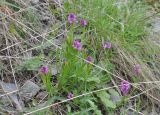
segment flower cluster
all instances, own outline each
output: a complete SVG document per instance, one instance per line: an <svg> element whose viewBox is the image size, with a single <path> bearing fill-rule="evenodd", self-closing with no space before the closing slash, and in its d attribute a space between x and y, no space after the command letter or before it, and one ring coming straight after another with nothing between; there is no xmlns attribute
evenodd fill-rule
<svg viewBox="0 0 160 115"><path fill-rule="evenodd" d="M141 71L141 66L138 64L134 66L134 74L139 75Z"/></svg>
<svg viewBox="0 0 160 115"><path fill-rule="evenodd" d="M79 52L82 48L82 45L80 41L76 40L74 40L72 45L73 47L74 48L78 50Z"/></svg>
<svg viewBox="0 0 160 115"><path fill-rule="evenodd" d="M103 49L110 49L112 46L110 42L107 42L102 44Z"/></svg>
<svg viewBox="0 0 160 115"><path fill-rule="evenodd" d="M85 58L86 62L87 63L92 62L93 64L93 58L90 56L88 56Z"/></svg>
<svg viewBox="0 0 160 115"><path fill-rule="evenodd" d="M87 21L83 19L81 19L80 22L81 26L87 26Z"/></svg>
<svg viewBox="0 0 160 115"><path fill-rule="evenodd" d="M131 87L129 82L124 80L121 82L121 84L120 89L123 95L127 95L130 89L130 87Z"/></svg>
<svg viewBox="0 0 160 115"><path fill-rule="evenodd" d="M75 14L74 13L70 13L68 16L68 22L71 24L77 21L77 18Z"/></svg>
<svg viewBox="0 0 160 115"><path fill-rule="evenodd" d="M41 72L39 73L46 74L47 74L49 70L47 66L42 66L39 71Z"/></svg>
<svg viewBox="0 0 160 115"><path fill-rule="evenodd" d="M74 13L70 13L68 16L68 20L69 24L72 24L78 22L77 17ZM80 21L80 25L83 26L87 26L87 21L85 19L81 19Z"/></svg>
<svg viewBox="0 0 160 115"><path fill-rule="evenodd" d="M78 22L77 20L77 16L73 13L70 13L68 16L68 20L69 24L72 24ZM72 44L72 47L77 50L80 51L82 49L82 45L80 41L78 40L74 40ZM84 27L87 26L87 20L83 19L80 19L80 25ZM86 63L93 62L93 58L89 56L87 57L86 58Z"/></svg>
<svg viewBox="0 0 160 115"><path fill-rule="evenodd" d="M70 92L69 94L68 92L67 98L70 99L74 97L74 94Z"/></svg>

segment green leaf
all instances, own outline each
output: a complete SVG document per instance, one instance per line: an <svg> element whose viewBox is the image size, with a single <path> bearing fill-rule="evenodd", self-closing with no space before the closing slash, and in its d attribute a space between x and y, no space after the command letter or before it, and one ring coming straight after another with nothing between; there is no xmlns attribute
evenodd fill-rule
<svg viewBox="0 0 160 115"><path fill-rule="evenodd" d="M13 24L12 21L9 27L9 30L10 32L15 34L14 22Z"/></svg>
<svg viewBox="0 0 160 115"><path fill-rule="evenodd" d="M71 108L69 104L66 105L68 113L72 112L71 111Z"/></svg>
<svg viewBox="0 0 160 115"><path fill-rule="evenodd" d="M88 79L87 77L87 82L93 82L100 83L100 79L97 77L89 77Z"/></svg>
<svg viewBox="0 0 160 115"><path fill-rule="evenodd" d="M98 92L97 95L100 99L106 108L116 108L116 104L111 101L110 99L110 95L105 91L100 91L102 92Z"/></svg>
<svg viewBox="0 0 160 115"><path fill-rule="evenodd" d="M65 2L64 4L64 8L67 9L69 9L70 5L69 2Z"/></svg>
<svg viewBox="0 0 160 115"><path fill-rule="evenodd" d="M37 57L33 57L35 58L32 58L25 60L22 64L17 67L18 70L26 69L29 70L36 70L37 72L38 69L42 64L41 58Z"/></svg>
<svg viewBox="0 0 160 115"><path fill-rule="evenodd" d="M89 100L88 101L88 102L93 109L96 115L102 115L101 111L99 110L98 109L98 108L93 101Z"/></svg>

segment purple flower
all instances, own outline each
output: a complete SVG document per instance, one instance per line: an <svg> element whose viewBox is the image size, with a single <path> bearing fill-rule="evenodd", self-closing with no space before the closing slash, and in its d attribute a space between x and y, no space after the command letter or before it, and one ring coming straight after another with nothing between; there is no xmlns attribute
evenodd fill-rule
<svg viewBox="0 0 160 115"><path fill-rule="evenodd" d="M141 68L139 64L138 64L134 66L134 73L137 75L139 75L141 71Z"/></svg>
<svg viewBox="0 0 160 115"><path fill-rule="evenodd" d="M105 42L107 43L102 44L102 47L105 49L110 49L112 46L110 42Z"/></svg>
<svg viewBox="0 0 160 115"><path fill-rule="evenodd" d="M69 99L73 98L74 94L70 92L69 94L68 92L67 98Z"/></svg>
<svg viewBox="0 0 160 115"><path fill-rule="evenodd" d="M74 40L72 46L79 51L82 49L82 46L80 41L76 40Z"/></svg>
<svg viewBox="0 0 160 115"><path fill-rule="evenodd" d="M120 89L123 95L127 95L129 91L131 86L130 86L129 82L124 80L124 81L121 82L121 84Z"/></svg>
<svg viewBox="0 0 160 115"><path fill-rule="evenodd" d="M47 74L48 72L48 67L47 66L43 66L40 68L40 72L44 74Z"/></svg>
<svg viewBox="0 0 160 115"><path fill-rule="evenodd" d="M74 13L70 13L68 16L68 22L71 24L77 21L76 16Z"/></svg>
<svg viewBox="0 0 160 115"><path fill-rule="evenodd" d="M83 19L81 19L80 22L81 26L86 26L87 25L87 21Z"/></svg>
<svg viewBox="0 0 160 115"><path fill-rule="evenodd" d="M93 62L93 58L90 56L89 56L85 58L86 63Z"/></svg>

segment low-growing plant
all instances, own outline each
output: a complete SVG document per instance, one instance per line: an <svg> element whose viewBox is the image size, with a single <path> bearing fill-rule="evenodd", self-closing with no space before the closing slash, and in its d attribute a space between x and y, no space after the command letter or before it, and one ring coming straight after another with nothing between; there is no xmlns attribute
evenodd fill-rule
<svg viewBox="0 0 160 115"><path fill-rule="evenodd" d="M118 108L125 107L131 95L136 95L142 90L141 86L137 86L133 83L137 83L141 81L147 81L151 80L142 72L146 71L143 66L146 65L143 63L150 61L154 51L154 56L158 52L156 48L148 48L148 44L144 38L146 34L145 28L146 22L145 18L147 6L143 1L127 0L129 1L105 0L69 0L63 1L63 4L55 0L56 5L51 5L52 1L49 1L49 5L47 10L51 11L57 23L54 25L48 25L52 28L47 28L47 30L53 30L42 35L45 24L43 26L32 8L28 8L28 10L22 13L21 18L22 23L18 20L16 25L14 17L9 26L9 33L13 36L19 38L23 44L19 49L28 49L19 53L13 56L18 56L31 50L33 52L28 52L34 57L26 58L22 63L21 61L18 67L16 64L16 70L21 71L31 71L33 72L38 71L37 75L40 79L40 83L42 83L43 90L47 90L48 95L46 103L43 107L47 110L39 109L43 111L36 114L56 114L58 110L54 108L59 104L63 104L59 107L63 110L64 114L71 115L73 114L78 115L87 115L94 114L98 115L107 114L113 114ZM140 111L142 102L139 96L134 96L137 97L134 106L137 113ZM16 11L20 9L16 1L12 1L7 7L11 8ZM56 75L52 75L52 68L53 64L57 66L58 64L58 71ZM64 38L62 43L57 45L55 42L60 37ZM53 110L49 109L52 103L56 103L53 106ZM3 0L3 5L9 2L8 0ZM32 41L28 40L28 36L32 38ZM32 110L36 110L37 108L33 108L29 106ZM54 8L59 6L59 9ZM63 33L60 33L62 28ZM155 60L153 61L157 62L159 61Z"/></svg>

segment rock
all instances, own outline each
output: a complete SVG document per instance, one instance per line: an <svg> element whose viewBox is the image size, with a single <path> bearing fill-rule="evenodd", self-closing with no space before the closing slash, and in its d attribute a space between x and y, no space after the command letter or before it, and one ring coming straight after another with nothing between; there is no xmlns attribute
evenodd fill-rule
<svg viewBox="0 0 160 115"><path fill-rule="evenodd" d="M149 34L149 39L151 39L155 44L160 45L160 37L159 39L160 33L160 17L157 17L153 19L152 20L151 24L152 26L149 30L150 36Z"/></svg>
<svg viewBox="0 0 160 115"><path fill-rule="evenodd" d="M158 35L160 31L160 18L156 17L158 18L154 19L153 24L152 23L153 29L152 27L153 32L157 33Z"/></svg>
<svg viewBox="0 0 160 115"><path fill-rule="evenodd" d="M143 110L142 112L144 115L160 115L160 114L158 114L158 113L154 111L152 112L148 112L147 110Z"/></svg>
<svg viewBox="0 0 160 115"><path fill-rule="evenodd" d="M39 0L32 0L30 1L32 5L35 5L39 3Z"/></svg>
<svg viewBox="0 0 160 115"><path fill-rule="evenodd" d="M8 83L0 82L0 85L5 93L7 93L17 90L16 85L11 83ZM10 98L10 99L15 105L18 111L22 111L22 107L19 101L16 93L13 93L7 96ZM6 100L5 100L3 101L8 101ZM2 95L1 94L1 96L2 96ZM3 98L4 100L4 97ZM7 98L6 97L6 99L7 99Z"/></svg>
<svg viewBox="0 0 160 115"><path fill-rule="evenodd" d="M42 108L46 106L47 106L47 102L47 101L40 104L37 106L36 105L37 110L38 108Z"/></svg>
<svg viewBox="0 0 160 115"><path fill-rule="evenodd" d="M120 109L120 113L123 115L137 115L138 113L127 108L123 107Z"/></svg>
<svg viewBox="0 0 160 115"><path fill-rule="evenodd" d="M120 113L123 115L139 115L137 112L132 109L134 106L130 100L129 102L124 104L123 107L120 108Z"/></svg>
<svg viewBox="0 0 160 115"><path fill-rule="evenodd" d="M42 17L41 16L41 20L44 22L49 22L50 21L50 17L46 15Z"/></svg>
<svg viewBox="0 0 160 115"><path fill-rule="evenodd" d="M111 96L110 97L110 98L116 105L120 100L121 102L121 97L117 91L113 89L110 89L108 90Z"/></svg>
<svg viewBox="0 0 160 115"><path fill-rule="evenodd" d="M11 103L8 97L7 96L3 96L3 94L0 94L0 100L1 104L3 104L5 106L9 105Z"/></svg>
<svg viewBox="0 0 160 115"><path fill-rule="evenodd" d="M36 97L37 100L43 100L46 96L47 98L47 92L45 91L41 91L43 92L39 92Z"/></svg>
<svg viewBox="0 0 160 115"><path fill-rule="evenodd" d="M51 70L51 72L53 76L57 74L57 70L56 66L53 66Z"/></svg>
<svg viewBox="0 0 160 115"><path fill-rule="evenodd" d="M22 111L22 107L18 99L16 94L14 94L10 96L12 100L16 105L15 105L18 111L19 110L21 113Z"/></svg>
<svg viewBox="0 0 160 115"><path fill-rule="evenodd" d="M4 92L5 90L6 94L7 92L11 92L17 90L16 85L12 83L8 83L0 82L0 85Z"/></svg>
<svg viewBox="0 0 160 115"><path fill-rule="evenodd" d="M155 111L160 114L160 105L156 105L158 106L155 106Z"/></svg>
<svg viewBox="0 0 160 115"><path fill-rule="evenodd" d="M29 80L27 80L21 88L20 91L21 97L27 102L28 101L38 93L40 89L40 87L31 81Z"/></svg>
<svg viewBox="0 0 160 115"><path fill-rule="evenodd" d="M15 109L14 107L8 106L6 106L2 107L4 106L0 107L0 111L1 109L0 114L0 115L19 115L19 114ZM4 113L1 113L2 112ZM6 113L7 113L8 114L6 114Z"/></svg>

